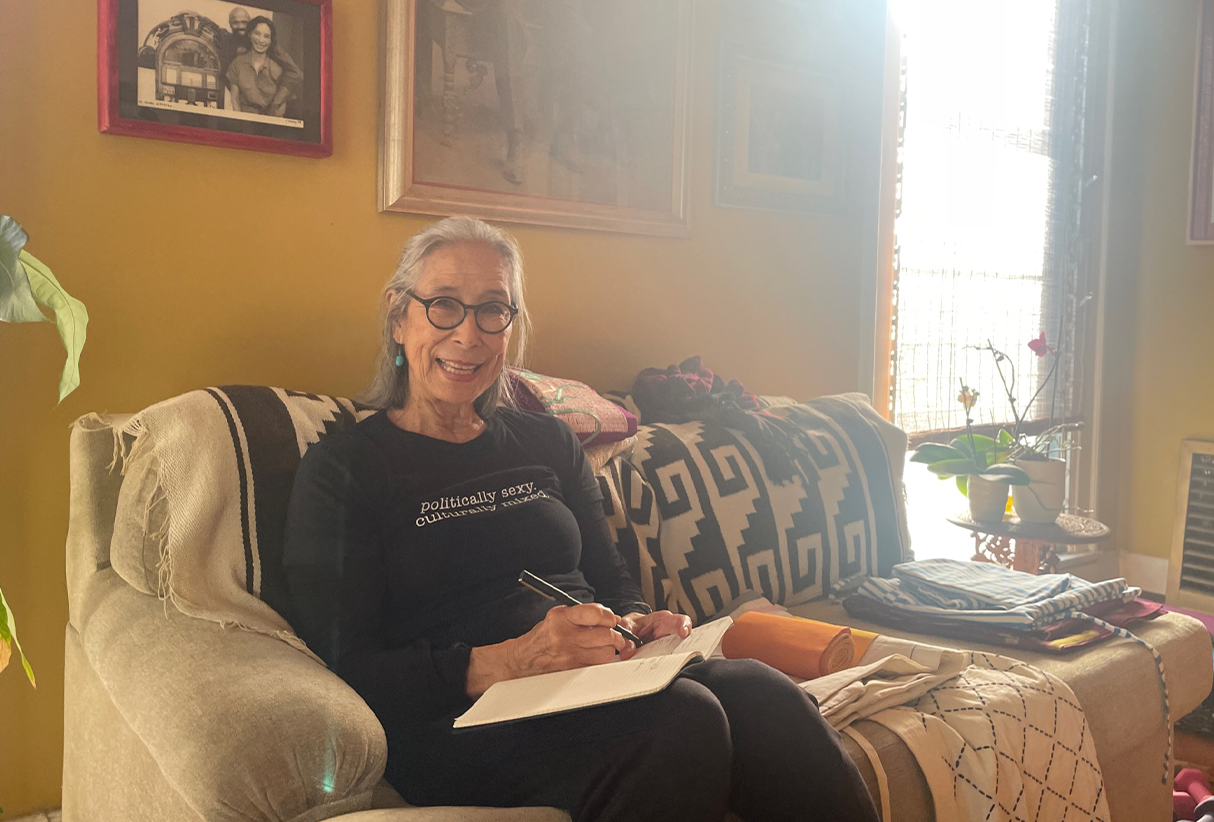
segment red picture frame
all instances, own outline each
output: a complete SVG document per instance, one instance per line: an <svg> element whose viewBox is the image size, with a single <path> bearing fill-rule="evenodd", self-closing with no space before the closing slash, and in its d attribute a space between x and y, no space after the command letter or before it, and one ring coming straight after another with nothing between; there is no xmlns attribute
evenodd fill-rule
<svg viewBox="0 0 1214 822"><path fill-rule="evenodd" d="M332 155L332 0L253 0L248 4L221 0L98 0L98 129L103 133L319 158ZM265 72L277 82L293 81L285 101L257 99L265 87L250 87L242 103L240 82L249 73L220 71L222 65L230 69L250 51L248 35L238 26L260 16L275 20L271 70ZM255 26L262 38L271 26Z"/></svg>

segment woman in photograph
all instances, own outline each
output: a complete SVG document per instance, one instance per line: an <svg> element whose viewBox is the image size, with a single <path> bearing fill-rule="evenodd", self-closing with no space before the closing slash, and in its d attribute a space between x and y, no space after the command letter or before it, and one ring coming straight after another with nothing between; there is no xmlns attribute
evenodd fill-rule
<svg viewBox="0 0 1214 822"><path fill-rule="evenodd" d="M298 94L303 77L299 67L278 48L275 24L267 17L259 16L250 20L246 30L251 49L236 56L228 66L226 76L234 110L280 117L285 116L287 103Z"/></svg>
<svg viewBox="0 0 1214 822"><path fill-rule="evenodd" d="M365 700L386 730L387 780L413 805L550 806L567 810L576 822L723 822L730 808L746 820L872 822L878 819L864 781L840 740L807 693L788 677L755 660L713 659L691 664L665 690L649 696L512 723L455 731L452 723L495 682L629 659L637 648L612 628L625 627L644 641L690 633L688 617L649 607L613 541L598 484L573 431L558 417L513 408L506 366L512 335L517 359L528 331L521 254L512 236L479 220L456 216L430 226L411 238L383 292L384 316L377 377L366 398L380 411L308 448L298 469L289 506L283 556L300 637ZM538 574L582 603L559 606L518 585L523 568Z"/></svg>

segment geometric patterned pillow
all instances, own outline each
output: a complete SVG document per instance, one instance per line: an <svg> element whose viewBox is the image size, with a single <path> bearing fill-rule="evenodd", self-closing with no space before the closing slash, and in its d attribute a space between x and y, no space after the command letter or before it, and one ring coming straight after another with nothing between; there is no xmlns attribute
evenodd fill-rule
<svg viewBox="0 0 1214 822"><path fill-rule="evenodd" d="M742 432L709 422L642 425L630 457L614 459L600 475L607 513L618 544L651 605L687 614L697 625L743 594L757 591L774 603L790 606L813 600L860 576L887 576L894 565L911 559L902 486L906 434L879 416L863 394L847 394L767 410L795 430L800 469L789 483L773 483L754 444Z"/></svg>

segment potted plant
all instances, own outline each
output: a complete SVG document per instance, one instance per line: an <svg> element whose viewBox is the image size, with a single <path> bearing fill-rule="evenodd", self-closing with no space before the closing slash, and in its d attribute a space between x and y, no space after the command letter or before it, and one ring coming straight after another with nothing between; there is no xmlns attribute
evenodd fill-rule
<svg viewBox="0 0 1214 822"><path fill-rule="evenodd" d="M79 385L79 357L85 341L88 316L84 305L65 291L48 268L23 248L29 237L18 223L9 216L0 216L0 321L14 323L50 321L39 306L45 306L50 309L68 356L59 384L59 401ZM36 687L35 676L18 640L12 611L0 590L0 672L8 665L15 646L30 683Z"/></svg>
<svg viewBox="0 0 1214 822"><path fill-rule="evenodd" d="M1030 482L1012 489L1013 506L1018 517L1024 522L1037 523L1053 523L1064 508L1066 461L1053 456L1062 435L1066 432L1081 429L1082 423L1068 423L1052 425L1031 439L1024 431L1025 420L1033 404L1054 376L1059 363L1059 353L1048 344L1044 330L1038 337L1029 341L1028 347L1038 358L1053 357L1048 373L1022 409L1017 405L1015 368L1010 358L988 342L985 348L991 352L1014 418L1014 429L1011 437L1012 443L1007 456L1008 461L1020 467L1030 477Z"/></svg>
<svg viewBox="0 0 1214 822"><path fill-rule="evenodd" d="M948 445L929 443L918 446L910 461L925 464L928 470L942 478L955 477L958 489L968 498L971 517L978 522L1001 521L1006 510L1009 488L1027 485L1030 481L1029 475L1021 468L1007 463L1007 457L1014 442L1012 435L1002 429L996 438L973 433L970 413L977 401L979 392L962 383L958 400L966 410L966 430L964 435L954 439Z"/></svg>

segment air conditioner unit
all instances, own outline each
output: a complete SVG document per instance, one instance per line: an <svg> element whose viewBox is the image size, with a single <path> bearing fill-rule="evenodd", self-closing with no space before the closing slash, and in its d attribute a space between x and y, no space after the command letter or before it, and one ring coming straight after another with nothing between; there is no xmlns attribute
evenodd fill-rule
<svg viewBox="0 0 1214 822"><path fill-rule="evenodd" d="M1168 604L1214 613L1214 442L1186 438L1181 444L1177 499L1166 599Z"/></svg>

